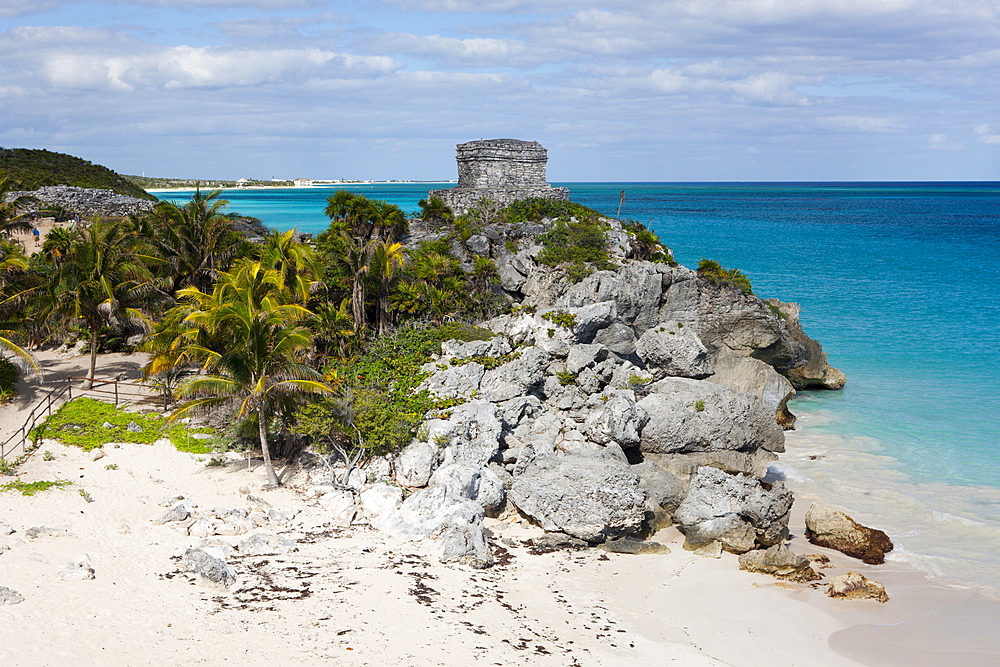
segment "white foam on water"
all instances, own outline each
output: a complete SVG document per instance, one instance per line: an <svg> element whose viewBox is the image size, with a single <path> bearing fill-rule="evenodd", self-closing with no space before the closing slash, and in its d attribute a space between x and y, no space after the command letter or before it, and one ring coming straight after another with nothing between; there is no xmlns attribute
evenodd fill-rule
<svg viewBox="0 0 1000 667"><path fill-rule="evenodd" d="M799 421L797 430L786 433L786 451L772 467L773 473L783 475L791 489L818 498L823 503L839 507L861 523L884 530L896 545L889 560L907 562L947 584L980 589L995 595L1000 594L1000 489L986 486L963 486L938 482L914 482L899 461L879 452L884 451L876 439L864 437L847 437L810 428L817 424L817 415L811 414Z"/></svg>

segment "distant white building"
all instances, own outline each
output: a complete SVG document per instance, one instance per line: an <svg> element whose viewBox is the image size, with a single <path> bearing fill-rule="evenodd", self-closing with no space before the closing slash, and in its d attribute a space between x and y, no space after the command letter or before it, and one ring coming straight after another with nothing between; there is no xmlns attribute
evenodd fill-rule
<svg viewBox="0 0 1000 667"><path fill-rule="evenodd" d="M236 181L237 187L244 187L250 182L249 179L243 178L241 178Z"/></svg>
<svg viewBox="0 0 1000 667"><path fill-rule="evenodd" d="M313 183L312 179L304 178L296 178L293 182L295 187L312 187Z"/></svg>

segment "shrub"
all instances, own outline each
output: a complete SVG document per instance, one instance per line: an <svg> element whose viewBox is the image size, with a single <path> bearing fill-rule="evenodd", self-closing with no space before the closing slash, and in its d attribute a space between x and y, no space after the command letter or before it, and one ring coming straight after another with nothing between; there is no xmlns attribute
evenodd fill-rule
<svg viewBox="0 0 1000 667"><path fill-rule="evenodd" d="M703 258L699 263L697 271L699 276L703 277L711 283L717 285L729 285L738 288L745 294L752 294L752 286L748 277L742 272L737 269L726 269L717 262Z"/></svg>
<svg viewBox="0 0 1000 667"><path fill-rule="evenodd" d="M442 341L453 339L465 341L492 339L496 334L488 330L461 323L449 323L436 327L408 327L377 340L365 354L353 361L333 364L326 370L337 374L344 382L341 398L326 397L302 409L297 417L293 432L312 437L318 449L323 450L334 443L348 447L357 446L359 437L364 448L374 454L379 455L396 451L407 445L428 410L454 406L462 401L437 399L428 392L415 390L428 374L420 369L434 354L440 354Z"/></svg>
<svg viewBox="0 0 1000 667"><path fill-rule="evenodd" d="M549 266L570 265L571 269L570 273L577 281L587 275L591 269L610 270L616 268L609 258L607 226L596 219L578 221L570 220L560 220L547 232L538 237L543 247L537 258L538 262Z"/></svg>
<svg viewBox="0 0 1000 667"><path fill-rule="evenodd" d="M705 408L705 403L703 399L697 399L694 404L694 407L697 412L702 412Z"/></svg>
<svg viewBox="0 0 1000 667"><path fill-rule="evenodd" d="M576 383L576 375L564 368L565 369L557 370L555 374L560 384L564 386L574 384Z"/></svg>
<svg viewBox="0 0 1000 667"><path fill-rule="evenodd" d="M573 328L576 324L576 315L560 309L558 310L550 311L542 314L541 318L549 321L563 328Z"/></svg>

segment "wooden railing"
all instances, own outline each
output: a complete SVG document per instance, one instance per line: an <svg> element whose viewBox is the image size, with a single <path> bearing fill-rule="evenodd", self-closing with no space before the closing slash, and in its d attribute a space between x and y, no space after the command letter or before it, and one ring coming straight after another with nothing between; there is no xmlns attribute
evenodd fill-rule
<svg viewBox="0 0 1000 667"><path fill-rule="evenodd" d="M53 389L34 406L22 426L9 435L0 445L0 459L11 465L17 465L32 449L29 437L31 431L46 418L62 403L84 395L114 403L129 403L152 396L149 387L140 383L117 380L102 380L94 378L73 376L67 378L62 385ZM74 382L82 382L83 386L74 387ZM137 391L132 388L140 388L145 391Z"/></svg>

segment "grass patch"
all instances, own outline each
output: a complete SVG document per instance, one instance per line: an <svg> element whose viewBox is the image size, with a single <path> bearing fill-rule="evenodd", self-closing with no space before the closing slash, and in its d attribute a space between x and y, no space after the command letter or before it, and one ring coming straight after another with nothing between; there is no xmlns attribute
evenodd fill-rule
<svg viewBox="0 0 1000 667"><path fill-rule="evenodd" d="M32 496L39 492L44 491L52 487L57 487L71 485L72 483L68 481L39 481L27 483L20 480L15 481L0 485L0 491L15 491L20 492L22 496Z"/></svg>
<svg viewBox="0 0 1000 667"><path fill-rule="evenodd" d="M210 453L216 440L203 440L190 437L188 428L182 424L172 424L164 428L166 419L158 415L128 412L108 403L82 396L67 403L31 432L31 438L35 443L41 438L55 439L66 445L79 447L87 451L99 448L110 442L118 442L140 444L150 444L166 436L179 451L198 454ZM190 433L214 433L213 429L202 427L190 428ZM131 422L138 425L142 431L131 431L127 428Z"/></svg>

